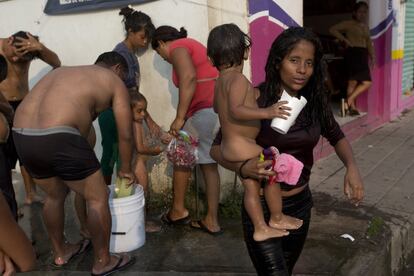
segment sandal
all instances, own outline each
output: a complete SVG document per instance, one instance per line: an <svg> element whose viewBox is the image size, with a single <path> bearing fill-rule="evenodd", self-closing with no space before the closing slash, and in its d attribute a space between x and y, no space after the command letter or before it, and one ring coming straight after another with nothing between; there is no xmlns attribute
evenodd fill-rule
<svg viewBox="0 0 414 276"><path fill-rule="evenodd" d="M136 262L136 257L134 256L128 258L130 258L129 261L128 261L122 265L121 265L127 255L121 255L123 256L115 255L113 256L117 256L119 259L115 266L109 270L105 272L99 273L97 274L91 273L92 276L106 276L116 272L127 268L132 265Z"/></svg>

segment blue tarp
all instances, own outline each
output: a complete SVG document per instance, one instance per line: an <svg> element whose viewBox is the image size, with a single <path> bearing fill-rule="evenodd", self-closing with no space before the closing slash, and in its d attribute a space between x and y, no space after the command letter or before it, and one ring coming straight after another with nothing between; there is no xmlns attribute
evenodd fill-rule
<svg viewBox="0 0 414 276"><path fill-rule="evenodd" d="M71 13L84 12L96 10L125 7L130 4L137 4L150 2L155 0L48 0L44 10L44 13L51 15L55 15Z"/></svg>

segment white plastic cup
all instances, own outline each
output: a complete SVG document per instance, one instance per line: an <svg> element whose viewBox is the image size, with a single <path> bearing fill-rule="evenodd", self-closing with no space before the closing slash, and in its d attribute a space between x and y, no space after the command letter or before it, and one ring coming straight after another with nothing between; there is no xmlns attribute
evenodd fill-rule
<svg viewBox="0 0 414 276"><path fill-rule="evenodd" d="M283 119L277 117L272 120L271 125L272 129L282 134L286 134L289 130L292 125L294 124L297 117L307 102L307 101L302 95L299 100L297 97L292 97L285 91L284 90L281 96L280 101L285 101L289 102L286 104L284 104L292 109L288 111L290 114L290 116L287 116L287 119Z"/></svg>

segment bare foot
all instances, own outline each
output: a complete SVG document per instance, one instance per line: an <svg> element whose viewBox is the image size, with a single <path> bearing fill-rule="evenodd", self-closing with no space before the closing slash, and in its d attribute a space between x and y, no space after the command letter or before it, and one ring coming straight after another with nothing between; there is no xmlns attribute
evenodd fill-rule
<svg viewBox="0 0 414 276"><path fill-rule="evenodd" d="M7 255L4 255L4 264L3 276L12 276L16 275L16 273L13 262L10 259Z"/></svg>
<svg viewBox="0 0 414 276"><path fill-rule="evenodd" d="M32 193L28 195L26 195L24 203L27 205L31 205L32 203L36 203L36 202L40 203L44 203L44 199L39 195L36 193Z"/></svg>
<svg viewBox="0 0 414 276"><path fill-rule="evenodd" d="M71 259L85 252L90 248L91 244L91 240L82 240L81 242L77 244L73 244L67 243L64 245L64 254L60 256L55 255L54 260L54 265L59 267L64 265L68 263Z"/></svg>
<svg viewBox="0 0 414 276"><path fill-rule="evenodd" d="M273 217L272 216L269 222L269 226L276 229L282 229L291 230L300 228L303 224L303 220L295 218L290 216L284 215L283 214L279 220L277 220Z"/></svg>
<svg viewBox="0 0 414 276"><path fill-rule="evenodd" d="M130 266L135 263L136 259L135 257L131 257L130 255L115 255L115 254L110 256L110 259L108 263L104 265L98 261L93 267L92 271L92 275L108 275L120 270L122 270Z"/></svg>
<svg viewBox="0 0 414 276"><path fill-rule="evenodd" d="M154 233L159 232L163 229L162 228L160 224L156 222L151 220L147 220L145 223L145 231L148 233Z"/></svg>
<svg viewBox="0 0 414 276"><path fill-rule="evenodd" d="M253 238L256 241L262 241L266 240L270 238L274 238L281 237L289 235L289 232L285 230L270 228L272 227L265 226L267 227L263 227L254 231Z"/></svg>

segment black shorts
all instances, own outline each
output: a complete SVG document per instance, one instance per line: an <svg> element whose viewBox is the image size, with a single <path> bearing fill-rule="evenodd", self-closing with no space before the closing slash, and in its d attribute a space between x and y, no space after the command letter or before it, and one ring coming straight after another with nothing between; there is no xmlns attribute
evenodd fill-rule
<svg viewBox="0 0 414 276"><path fill-rule="evenodd" d="M366 81L371 81L370 69L368 62L368 49L361 47L350 47L346 49L345 57L345 61L348 77L349 80Z"/></svg>
<svg viewBox="0 0 414 276"><path fill-rule="evenodd" d="M33 178L41 179L53 177L58 177L64 180L69 181L82 180L100 169L100 165L93 150L90 146L85 138L81 136L78 130L74 128L65 126L59 126L50 128L42 129L13 128L13 137L18 155L25 165L26 169Z"/></svg>

